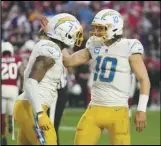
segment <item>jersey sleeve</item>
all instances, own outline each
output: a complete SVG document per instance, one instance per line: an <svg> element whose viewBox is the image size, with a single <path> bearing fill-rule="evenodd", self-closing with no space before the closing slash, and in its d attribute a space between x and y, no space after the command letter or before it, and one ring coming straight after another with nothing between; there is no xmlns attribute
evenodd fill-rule
<svg viewBox="0 0 161 146"><path fill-rule="evenodd" d="M42 43L39 47L40 51L39 52L39 56L44 56L53 58L55 60L59 59L61 56L60 48L54 43L52 42L46 42Z"/></svg>
<svg viewBox="0 0 161 146"><path fill-rule="evenodd" d="M130 56L137 53L144 54L144 50L143 46L139 40L135 39L132 43L130 49Z"/></svg>

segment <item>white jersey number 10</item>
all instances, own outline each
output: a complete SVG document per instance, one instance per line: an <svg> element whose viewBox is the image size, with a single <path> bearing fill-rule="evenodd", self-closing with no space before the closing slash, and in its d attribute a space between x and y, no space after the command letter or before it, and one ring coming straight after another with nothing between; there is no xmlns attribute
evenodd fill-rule
<svg viewBox="0 0 161 146"><path fill-rule="evenodd" d="M97 60L94 76L94 81L96 81L98 79L103 82L112 82L114 78L117 64L117 59L115 58L108 57L104 57L104 58L101 56L99 56L95 59ZM109 70L106 66L108 64L106 63L111 63L111 65L109 75L108 77L105 77L105 72ZM103 60L102 65L101 62L102 58L103 58ZM101 66L99 65L101 64Z"/></svg>

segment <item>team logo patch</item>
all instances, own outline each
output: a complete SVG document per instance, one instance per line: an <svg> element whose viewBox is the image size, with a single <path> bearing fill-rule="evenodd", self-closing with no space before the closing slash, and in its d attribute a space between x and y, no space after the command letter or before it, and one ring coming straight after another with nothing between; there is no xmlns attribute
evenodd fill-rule
<svg viewBox="0 0 161 146"><path fill-rule="evenodd" d="M99 47L95 47L94 49L94 53L97 54L99 54L101 48Z"/></svg>
<svg viewBox="0 0 161 146"><path fill-rule="evenodd" d="M54 30L60 25L67 21L74 21L72 22L76 21L71 17L63 17L65 18L61 18L56 24L54 28Z"/></svg>

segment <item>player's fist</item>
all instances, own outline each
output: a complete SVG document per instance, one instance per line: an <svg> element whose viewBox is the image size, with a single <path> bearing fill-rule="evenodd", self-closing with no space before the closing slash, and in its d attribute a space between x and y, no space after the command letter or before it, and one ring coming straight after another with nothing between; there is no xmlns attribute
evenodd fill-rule
<svg viewBox="0 0 161 146"><path fill-rule="evenodd" d="M41 112L43 113L38 114L38 124L39 126L43 131L48 130L52 128L52 122L51 121L45 112Z"/></svg>
<svg viewBox="0 0 161 146"><path fill-rule="evenodd" d="M142 132L146 126L146 112L141 111L137 111L135 115L134 123L136 127L136 131L138 132Z"/></svg>

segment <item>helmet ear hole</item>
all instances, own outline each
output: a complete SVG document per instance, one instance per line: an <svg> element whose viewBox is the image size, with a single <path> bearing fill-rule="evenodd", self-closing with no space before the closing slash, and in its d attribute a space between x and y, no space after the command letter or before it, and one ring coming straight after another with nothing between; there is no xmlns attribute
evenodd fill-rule
<svg viewBox="0 0 161 146"><path fill-rule="evenodd" d="M68 38L71 39L73 37L70 35L68 35Z"/></svg>
<svg viewBox="0 0 161 146"><path fill-rule="evenodd" d="M72 37L72 36L66 33L66 35L65 36L69 39L73 38Z"/></svg>

